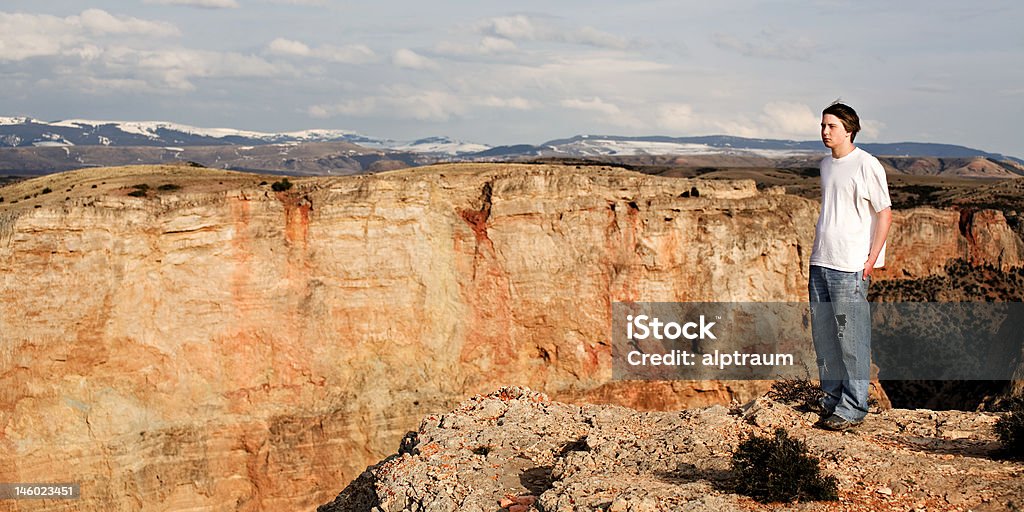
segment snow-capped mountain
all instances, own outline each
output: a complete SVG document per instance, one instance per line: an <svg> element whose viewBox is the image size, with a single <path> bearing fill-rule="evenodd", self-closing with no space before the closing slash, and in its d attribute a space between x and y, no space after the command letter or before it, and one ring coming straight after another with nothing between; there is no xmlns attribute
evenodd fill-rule
<svg viewBox="0 0 1024 512"><path fill-rule="evenodd" d="M490 146L453 140L447 137L429 137L406 143L394 142L384 148L396 151L404 151L416 153L432 153L456 155L477 153L490 149Z"/></svg>
<svg viewBox="0 0 1024 512"><path fill-rule="evenodd" d="M205 128L169 122L155 121L113 121L74 119L50 122L24 117L0 117L0 147L93 146L149 146L162 147L234 145L251 146L270 144L294 144L308 142L346 142L373 149L414 153L452 155L474 153L488 149L486 145L459 141L444 137L434 137L412 141L400 141L363 135L353 131L343 130L321 129L276 133L250 131L227 128Z"/></svg>
<svg viewBox="0 0 1024 512"><path fill-rule="evenodd" d="M431 137L410 141L401 141L364 135L350 130L320 129L275 133L250 131L227 128L204 128L170 122L104 121L77 119L49 122L26 117L0 117L0 147L59 147L84 146L174 148L216 147L257 148L270 145L297 145L307 143L340 143L355 144L361 148L347 148L357 151L378 152L391 158L433 161L450 159L469 160L503 160L542 157L568 157L577 158L670 155L686 156L695 155L757 157L770 159L815 157L826 153L819 140L801 141L745 138L729 136L675 137L659 136L632 137L608 135L585 135L553 140L537 145L524 144L493 147L485 144L460 141L445 137ZM861 142L857 145L876 155L949 158L983 157L999 161L1013 160L1018 164L1024 164L1020 159L956 145L906 142L889 144Z"/></svg>
<svg viewBox="0 0 1024 512"><path fill-rule="evenodd" d="M546 156L571 156L575 157L657 155L700 155L755 156L769 158L803 157L827 154L820 141L801 141L766 139L754 139L730 136L671 137L659 136L637 137L595 135L581 135L575 137L550 141L535 147L536 154ZM858 146L875 155L914 157L958 158L982 157L997 160L1011 160L1024 164L1020 159L957 145L907 142L899 143L858 143ZM497 151L501 148L494 148L490 151Z"/></svg>
<svg viewBox="0 0 1024 512"><path fill-rule="evenodd" d="M546 142L537 148L541 155L565 155L577 157L600 156L673 155L732 155L755 156L774 158L820 154L824 151L820 143L805 143L779 140L747 139L721 136L715 137L637 137L586 135L582 135L567 139L563 139Z"/></svg>

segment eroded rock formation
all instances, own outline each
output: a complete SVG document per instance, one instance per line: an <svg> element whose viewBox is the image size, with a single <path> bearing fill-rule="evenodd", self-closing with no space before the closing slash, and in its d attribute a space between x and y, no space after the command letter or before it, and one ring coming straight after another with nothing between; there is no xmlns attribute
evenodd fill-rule
<svg viewBox="0 0 1024 512"><path fill-rule="evenodd" d="M806 443L811 454L821 459L823 470L838 480L840 501L800 503L798 510L1005 510L1015 508L1024 494L1024 463L999 459L999 445L992 430L996 414L897 410L871 414L855 432L839 433L813 429L816 413L800 413L789 406L763 397L733 410L720 406L669 412L642 412L610 405L574 405L550 401L545 394L512 387L467 400L448 413L430 415L404 440L400 451L368 469L333 501L320 507L319 512L484 511L536 510L567 512L599 510L649 512L680 510L748 511L777 510L781 503L763 505L735 492L736 478L730 467L731 455L742 440L752 435L769 436L779 427Z"/></svg>
<svg viewBox="0 0 1024 512"><path fill-rule="evenodd" d="M0 214L0 481L74 481L82 483L82 500L42 502L41 510L134 510L149 502L199 510L295 510L325 502L372 461L380 459L425 413L445 409L466 396L509 384L527 385L573 401L610 402L643 409L673 409L753 398L766 388L764 382L611 382L609 335L611 301L799 301L805 298L806 270L817 204L773 189L758 192L755 183L657 178L609 168L473 164L440 166L360 177L295 179L296 187L276 194L252 175L188 168L90 169L19 182ZM951 244L944 215L935 213L937 233L919 244L921 253ZM158 192L160 183L182 187ZM935 268L924 262L913 273Z"/></svg>
<svg viewBox="0 0 1024 512"><path fill-rule="evenodd" d="M944 273L946 265L952 260L962 259L974 266L989 264L1003 270L1024 266L1024 243L1009 225L1002 212L995 210L978 210L968 209L960 211L927 207L918 207L907 210L896 210L887 246L886 267L877 274L877 279L893 279L920 278Z"/></svg>

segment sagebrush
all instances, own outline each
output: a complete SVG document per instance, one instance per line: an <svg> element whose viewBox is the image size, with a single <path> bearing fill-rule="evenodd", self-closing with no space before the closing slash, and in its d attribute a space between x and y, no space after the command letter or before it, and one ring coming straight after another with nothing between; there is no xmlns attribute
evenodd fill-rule
<svg viewBox="0 0 1024 512"><path fill-rule="evenodd" d="M1010 401L1007 406L1007 413L996 421L994 427L995 431L1004 449L1008 455L1018 458L1024 458L1024 398L1019 397Z"/></svg>
<svg viewBox="0 0 1024 512"><path fill-rule="evenodd" d="M824 395L819 385L805 378L796 378L794 379L783 379L773 382L771 388L767 394L768 397L774 400L801 408L813 408L817 406Z"/></svg>
<svg viewBox="0 0 1024 512"><path fill-rule="evenodd" d="M283 192L288 190L292 188L293 184L286 178L284 178L280 181L274 182L271 186L272 190L276 192Z"/></svg>
<svg viewBox="0 0 1024 512"><path fill-rule="evenodd" d="M734 453L732 459L732 467L738 478L736 491L763 503L838 499L838 483L836 478L822 473L819 459L809 453L804 442L790 437L785 429L780 428L775 431L775 435L766 437L754 436L742 442Z"/></svg>

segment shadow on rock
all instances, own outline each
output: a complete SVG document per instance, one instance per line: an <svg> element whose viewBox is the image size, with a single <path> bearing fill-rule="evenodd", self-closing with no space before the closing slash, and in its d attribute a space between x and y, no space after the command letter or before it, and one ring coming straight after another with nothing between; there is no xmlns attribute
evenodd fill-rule
<svg viewBox="0 0 1024 512"><path fill-rule="evenodd" d="M922 452L943 455L949 455L996 460L1005 458L999 442L951 439L917 436L905 436L901 438L891 438L890 440L896 442L909 449Z"/></svg>
<svg viewBox="0 0 1024 512"><path fill-rule="evenodd" d="M531 495L538 496L542 494L553 487L553 479L552 474L553 466L540 466L525 470L520 473L520 483Z"/></svg>
<svg viewBox="0 0 1024 512"><path fill-rule="evenodd" d="M689 463L680 463L675 470L655 473L656 477L663 482L675 485L680 485L702 481L708 482L714 488L719 491L727 493L735 493L735 481L736 475L733 471L717 469L700 469L696 465Z"/></svg>
<svg viewBox="0 0 1024 512"><path fill-rule="evenodd" d="M318 507L316 512L371 512L381 504L376 493L375 485L377 480L371 469L368 469L353 481L331 502Z"/></svg>

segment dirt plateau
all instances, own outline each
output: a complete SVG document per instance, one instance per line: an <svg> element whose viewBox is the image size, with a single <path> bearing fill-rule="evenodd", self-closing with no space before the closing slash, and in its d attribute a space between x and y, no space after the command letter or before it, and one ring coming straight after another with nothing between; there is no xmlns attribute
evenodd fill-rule
<svg viewBox="0 0 1024 512"><path fill-rule="evenodd" d="M294 179L294 188L274 193L264 177L181 166L86 169L24 181L3 189L9 200L0 206L0 482L79 482L83 498L73 501L0 502L0 510L300 510L327 502L369 465L388 454L425 414L448 409L467 397L508 385L529 386L571 403L611 403L643 410L673 410L756 399L768 386L761 381L612 382L609 338L612 301L804 301L807 267L818 205L775 188L759 190L751 180L722 181L655 177L612 168L541 165L470 164L435 166L366 176ZM896 279L940 273L950 258L1019 266L1024 248L999 211L980 211L967 218L953 211L920 208L897 212L885 277Z"/></svg>
<svg viewBox="0 0 1024 512"><path fill-rule="evenodd" d="M318 508L319 512L466 512L521 511L576 512L600 510L616 512L795 510L961 510L992 511L1017 510L1024 502L1024 462L999 459L999 445L992 432L996 414L892 409L873 414L856 431L830 432L812 427L819 416L764 397L730 409L721 405L670 412L643 412L612 405L574 405L551 401L545 394L509 386L484 396L473 396L448 413L425 416L418 429L403 440L399 452L370 467L331 502ZM771 436L778 427L805 443L824 471L838 480L839 501L761 504L734 491L737 476L730 469L731 456L741 441L754 435Z"/></svg>

